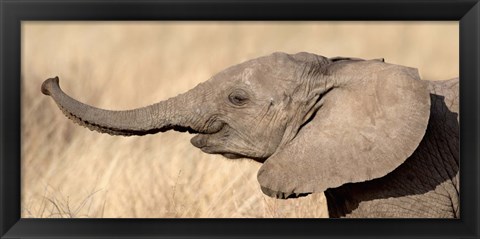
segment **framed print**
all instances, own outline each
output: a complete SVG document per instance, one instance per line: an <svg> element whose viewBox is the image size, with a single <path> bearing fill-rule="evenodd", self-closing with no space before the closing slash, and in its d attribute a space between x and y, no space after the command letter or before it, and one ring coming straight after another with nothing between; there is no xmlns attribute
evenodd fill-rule
<svg viewBox="0 0 480 239"><path fill-rule="evenodd" d="M456 122L458 113L459 37L458 22L434 22L420 21L402 22L286 21L280 22L266 21L246 22L242 21L68 22L22 21L22 217L29 218L320 218L340 216L354 217L459 218L458 122L452 123L452 135L445 135L434 128L436 116L429 94L436 95ZM280 181L272 175L265 177L260 172L269 173L268 165L284 159L275 159L275 155L288 152L287 145L299 142L303 133L319 128L331 128L337 125L340 136L330 132L325 142L315 142L317 137L327 132L317 132L308 139L316 155L327 153L318 160L296 156L289 169L312 161L321 166L311 176L305 168L292 173L288 182L321 176L325 188L293 192L302 196L291 195L279 196L292 198L280 200L264 191L269 183ZM360 212L373 207L359 194L348 196L363 201L352 213L334 209L334 201L341 203L340 188L336 189L331 173L341 171L346 175L336 179L356 187L367 187L359 182L375 177L377 184L385 185L400 180L403 188L412 188L403 193L390 188L392 209L380 212ZM362 63L361 72L369 72L363 67L397 66L392 73L419 74L409 79L388 76L391 82L420 81L427 83L413 88L431 88L415 94L411 102L406 101L407 93L388 89L388 83L371 81L372 76L354 80L342 75L343 63L351 67ZM326 112L330 98L345 84L358 84L364 80L367 87L349 96L363 102L354 109L349 106L333 115ZM405 142L415 141L405 153L412 156L389 159L380 152L369 151L363 160L358 145L386 150L388 145L378 146L383 130L393 136L381 139L394 145L391 152L399 153L398 147L407 147ZM417 161L426 162L447 171L435 179L436 169L432 168L432 179L423 178L412 168L421 168ZM410 197L419 197L416 201L433 201L446 207L417 204L430 209L412 207L405 211L394 207L403 207ZM381 95L372 104L372 95L377 95L380 87L393 99L404 98L397 105L383 105ZM421 155L424 148L449 148L439 160ZM369 185L372 190L367 194L382 204L385 191L378 186ZM347 156L329 155L327 148L343 147ZM432 147L429 137L443 137L446 145ZM309 128L313 123L336 120L334 125ZM444 190L440 198L427 196L440 185ZM377 172L375 176L360 176L362 169ZM134 109L119 113L95 109ZM351 52L354 56L372 60L352 60L345 56ZM307 154L308 145L302 144L295 147ZM394 170L387 164L390 160L398 160L392 167L402 167ZM396 125L382 125L382 121L397 121ZM360 134L370 139L364 142L354 136ZM349 118L350 110L354 116L342 123L339 118ZM54 72L59 79L46 80ZM298 122L313 114L308 123ZM397 109L388 115L383 108ZM331 73L313 73L323 68ZM305 97L290 90L298 88ZM416 178L409 186L407 176ZM309 81L310 89L300 90ZM401 113L403 105L409 105L405 113ZM61 100L69 94L74 100ZM309 183L297 182L299 188ZM424 112L416 116L411 110ZM305 69L310 64L319 68ZM388 173L392 179L381 178ZM421 187L428 182L432 187ZM432 105L423 107L419 102ZM293 101L287 104L284 97ZM286 172L277 172L285 177Z"/></svg>
<svg viewBox="0 0 480 239"><path fill-rule="evenodd" d="M2 1L2 76L1 238L44 237L331 237L478 237L478 90L478 5L476 1L388 2L329 2L325 1L289 2L230 2L106 1L22 2Z"/></svg>

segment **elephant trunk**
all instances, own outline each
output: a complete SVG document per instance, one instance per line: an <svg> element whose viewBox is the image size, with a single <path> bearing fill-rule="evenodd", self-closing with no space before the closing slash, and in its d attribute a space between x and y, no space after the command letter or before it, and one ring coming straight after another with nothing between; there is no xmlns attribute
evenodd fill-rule
<svg viewBox="0 0 480 239"><path fill-rule="evenodd" d="M113 135L124 135L122 136L153 134L159 132L164 132L170 130L174 130L183 132L187 131L191 133L211 133L219 131L224 125L220 122L213 122L199 118L193 119L192 108L193 108L191 99L201 91L198 86L190 91L173 98L145 107L131 110L117 111L107 110L96 108L80 102L67 95L60 89L58 77L48 79L42 84L41 91L46 95L50 95L66 116L75 122L92 130Z"/></svg>

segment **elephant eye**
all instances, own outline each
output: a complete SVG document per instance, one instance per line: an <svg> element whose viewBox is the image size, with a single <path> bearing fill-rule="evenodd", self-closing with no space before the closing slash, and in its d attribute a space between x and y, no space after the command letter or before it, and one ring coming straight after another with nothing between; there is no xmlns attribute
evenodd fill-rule
<svg viewBox="0 0 480 239"><path fill-rule="evenodd" d="M237 106L241 106L247 103L248 102L248 98L247 93L242 90L237 90L233 92L229 95L229 101L233 104Z"/></svg>

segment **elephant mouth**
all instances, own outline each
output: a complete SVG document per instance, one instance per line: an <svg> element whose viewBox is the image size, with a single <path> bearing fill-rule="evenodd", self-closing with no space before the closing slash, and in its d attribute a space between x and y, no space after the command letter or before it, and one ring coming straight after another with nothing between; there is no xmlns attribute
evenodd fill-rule
<svg viewBox="0 0 480 239"><path fill-rule="evenodd" d="M198 134L191 139L191 144L196 147L207 153L217 153L219 152L215 152L214 148L215 147L210 144L209 143L209 137L211 137L213 135L218 133L219 132L213 133L203 133L197 132L196 134Z"/></svg>
<svg viewBox="0 0 480 239"><path fill-rule="evenodd" d="M198 142L202 140L202 138L209 137L205 135L198 135L194 137L191 141L193 145L201 150L205 153L212 154L216 154L221 155L226 158L231 159L251 158L252 160L252 157L245 155L231 152L223 149L219 149L220 146L214 145L200 145Z"/></svg>
<svg viewBox="0 0 480 239"><path fill-rule="evenodd" d="M192 134L197 134L191 140L192 145L203 150L205 149L208 150L208 137L219 133L223 131L227 126L227 124L218 120L210 124L210 127L206 127L209 128L204 130L199 130L193 129L189 127L180 127L181 132L188 132Z"/></svg>
<svg viewBox="0 0 480 239"><path fill-rule="evenodd" d="M243 159L241 158L251 159L262 164L268 157L259 157L254 154L246 153L248 152L240 153L245 150L237 148L230 148L228 145L227 138L229 134L229 127L226 123L223 128L217 132L208 134L204 133L200 133L195 136L190 140L192 145L198 148L203 152L209 154L217 154L221 155L226 158L231 159Z"/></svg>
<svg viewBox="0 0 480 239"><path fill-rule="evenodd" d="M232 152L225 149L225 137L221 136L225 136L229 126L224 123L220 130L212 133L208 133L195 131L190 131L198 134L191 139L191 144L196 147L200 149L204 152L210 154L219 154L227 158L232 159L245 158L247 156ZM223 140L217 140L221 138Z"/></svg>
<svg viewBox="0 0 480 239"><path fill-rule="evenodd" d="M178 132L187 132L191 134L206 135L210 135L215 134L223 130L226 125L227 124L219 120L208 120L204 127L195 127L180 125L175 125L170 128L171 129Z"/></svg>

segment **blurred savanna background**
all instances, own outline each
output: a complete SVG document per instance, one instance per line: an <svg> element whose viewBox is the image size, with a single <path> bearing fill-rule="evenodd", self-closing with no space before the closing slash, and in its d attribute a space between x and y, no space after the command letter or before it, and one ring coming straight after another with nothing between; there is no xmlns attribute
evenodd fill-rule
<svg viewBox="0 0 480 239"><path fill-rule="evenodd" d="M201 218L271 218L298 217L319 218L328 216L324 196L320 193L297 199L279 200L264 196L255 177L260 164L245 159L231 160L218 156L205 154L190 144L190 134L174 132L138 137L111 136L94 132L75 124L64 116L51 99L40 92L41 83L47 78L59 76L62 89L78 100L105 109L122 110L145 106L177 95L190 89L225 68L249 59L280 51L291 53L305 51L329 57L348 56L368 59L384 57L387 62L418 68L423 80L445 80L459 75L459 22L173 22L37 22L23 21L22 26L22 70L21 74L22 158L22 217L29 218Z"/></svg>

